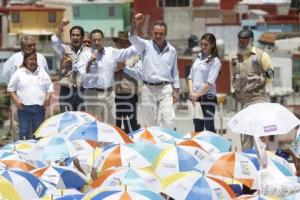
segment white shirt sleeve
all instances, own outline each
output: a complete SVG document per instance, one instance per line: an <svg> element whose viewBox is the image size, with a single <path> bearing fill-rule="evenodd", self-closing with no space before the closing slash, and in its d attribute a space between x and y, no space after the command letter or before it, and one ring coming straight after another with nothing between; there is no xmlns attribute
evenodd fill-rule
<svg viewBox="0 0 300 200"><path fill-rule="evenodd" d="M52 34L51 41L52 46L57 53L58 53L61 58L63 57L65 49L64 51L64 48L63 43L61 41L55 34L53 36Z"/></svg>
<svg viewBox="0 0 300 200"><path fill-rule="evenodd" d="M137 50L139 54L143 54L143 52L146 48L147 44L147 40L141 38L136 35L131 35L129 32L129 38L128 38L132 45L135 46L135 47Z"/></svg>
<svg viewBox="0 0 300 200"><path fill-rule="evenodd" d="M44 55L43 55L39 53L37 53L38 59L38 65L42 68L48 73L49 73L49 69L47 61Z"/></svg>
<svg viewBox="0 0 300 200"><path fill-rule="evenodd" d="M7 92L10 92L17 91L17 84L19 76L17 75L19 74L17 71L15 74L14 72L10 79L7 87Z"/></svg>
<svg viewBox="0 0 300 200"><path fill-rule="evenodd" d="M4 64L3 67L2 77L5 83L8 84L14 72L16 71L17 67L16 65L15 67L15 60L17 56L17 54L12 55Z"/></svg>

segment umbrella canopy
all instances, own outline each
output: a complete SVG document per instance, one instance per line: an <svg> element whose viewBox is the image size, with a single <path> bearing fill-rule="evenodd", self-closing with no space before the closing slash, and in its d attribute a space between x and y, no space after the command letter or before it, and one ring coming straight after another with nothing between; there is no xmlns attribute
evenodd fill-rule
<svg viewBox="0 0 300 200"><path fill-rule="evenodd" d="M292 176L294 175L293 170L288 162L283 158L270 151L266 151L268 165L273 166L274 168L279 170L283 175L288 176ZM246 152L249 156L253 156L256 160L257 158L256 151L257 150L251 149L251 152L247 151ZM259 167L259 163L260 162L256 161L255 164L258 169Z"/></svg>
<svg viewBox="0 0 300 200"><path fill-rule="evenodd" d="M247 155L247 154L239 152L228 152L230 153L226 153L220 154L220 156L211 167L208 172L214 175L223 176L236 179L237 180L241 182L247 186L251 188L253 182L257 177L258 168L255 165L252 157Z"/></svg>
<svg viewBox="0 0 300 200"><path fill-rule="evenodd" d="M16 170L12 170L0 169L0 177L2 177L0 180L3 178L5 179L12 184L14 188L21 197L21 199L37 199L43 196L44 195L47 188L45 186L38 178L31 174L23 171ZM8 183L3 181L1 184L4 183L4 188L8 188L7 184ZM0 185L0 188L2 188L2 185Z"/></svg>
<svg viewBox="0 0 300 200"><path fill-rule="evenodd" d="M71 125L81 124L87 122L94 121L95 119L93 116L87 113L78 111L69 111L51 117L44 121L37 130L34 134L37 137L43 137L51 135L57 135L63 130L66 128L73 126Z"/></svg>
<svg viewBox="0 0 300 200"><path fill-rule="evenodd" d="M69 189L74 188L80 190L87 182L87 178L80 172L70 167L64 166L49 166L51 167L46 167L33 170L31 173L40 179L46 181L55 185L57 189Z"/></svg>
<svg viewBox="0 0 300 200"><path fill-rule="evenodd" d="M173 129L158 127L153 126L153 127L142 128L132 133L132 135L134 139L134 141L144 141L159 145L160 146L164 147L170 145L168 144L173 144L179 139L183 138L184 135L180 133L173 130Z"/></svg>
<svg viewBox="0 0 300 200"><path fill-rule="evenodd" d="M235 200L280 200L280 198L272 197L265 196L251 195L244 195L240 196L236 198L233 199Z"/></svg>
<svg viewBox="0 0 300 200"><path fill-rule="evenodd" d="M145 169L140 169L128 167L122 167L120 168L110 169L104 170L94 182L91 186L94 188L100 187L115 186L125 185L132 186L141 186L145 188L146 189L159 193L161 189L160 179L154 174L149 170Z"/></svg>
<svg viewBox="0 0 300 200"><path fill-rule="evenodd" d="M241 133L261 137L259 136L264 136L281 134L285 134L295 127L300 124L299 118L298 120L293 113L292 113L286 108L280 104L276 103L258 103L249 106L239 112L232 117L228 122L228 126L233 132L237 133Z"/></svg>
<svg viewBox="0 0 300 200"><path fill-rule="evenodd" d="M48 193L40 199L43 200L55 200L59 199L70 200L80 200L85 196L82 193L75 189L57 189L53 191L52 190L50 194Z"/></svg>
<svg viewBox="0 0 300 200"><path fill-rule="evenodd" d="M79 160L81 168L82 168L85 173L90 173L92 169L92 167L96 159L100 156L102 152L102 148L100 148L97 144L97 142L88 140L73 140L75 141L71 141L71 142L78 154L76 158Z"/></svg>
<svg viewBox="0 0 300 200"><path fill-rule="evenodd" d="M203 199L208 200L218 199L231 200L235 195L231 188L222 181L212 177L202 175L204 174L193 172L179 172L163 179L162 184L162 192L173 198L177 200Z"/></svg>
<svg viewBox="0 0 300 200"><path fill-rule="evenodd" d="M50 161L56 161L60 160L62 161L68 158L74 157L77 153L70 141L65 137L63 136L52 136L54 137L41 138L43 139L39 140L35 146L30 152L27 156L27 159L31 160Z"/></svg>
<svg viewBox="0 0 300 200"><path fill-rule="evenodd" d="M177 172L184 172L193 170L198 164L200 159L203 160L209 156L207 152L206 153L203 149L192 147L193 146L181 145L171 145L163 150L160 154L156 161L154 165L154 170L157 175L161 178L171 175Z"/></svg>
<svg viewBox="0 0 300 200"><path fill-rule="evenodd" d="M133 142L127 135L124 131L117 127L101 122L95 120L93 121L84 123L77 126L77 128L71 130L69 134L69 139L71 140L75 140L80 139L97 141L115 143L123 143L121 144L128 143L133 143Z"/></svg>
<svg viewBox="0 0 300 200"><path fill-rule="evenodd" d="M21 200L22 198L21 199L21 194L18 193L18 192L13 185L13 184L3 177L0 176L0 199L6 199Z"/></svg>
<svg viewBox="0 0 300 200"><path fill-rule="evenodd" d="M229 151L231 147L231 143L228 139L210 131L204 131L200 132L196 135L193 138L193 139L207 142L211 144L215 147L219 149L220 152L227 152Z"/></svg>
<svg viewBox="0 0 300 200"><path fill-rule="evenodd" d="M8 150L21 152L28 153L33 147L36 143L38 141L34 140L20 140L16 141L17 142L7 144L2 147L1 146L1 150Z"/></svg>
<svg viewBox="0 0 300 200"><path fill-rule="evenodd" d="M152 191L139 189L139 190L130 189L126 189L125 185L125 189L116 187L110 188L98 188L88 193L83 199L84 200L165 200L161 196L153 192Z"/></svg>
<svg viewBox="0 0 300 200"><path fill-rule="evenodd" d="M157 157L161 151L161 149L154 145L148 143L144 143L140 142L140 143L125 144L111 145L106 147L103 151L100 158L95 163L99 170L103 170L112 167L125 166L129 166L141 168L148 167L152 165Z"/></svg>

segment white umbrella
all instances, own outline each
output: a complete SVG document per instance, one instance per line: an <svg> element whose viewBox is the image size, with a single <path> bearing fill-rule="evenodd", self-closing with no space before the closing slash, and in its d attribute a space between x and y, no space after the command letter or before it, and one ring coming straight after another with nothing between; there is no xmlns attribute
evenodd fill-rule
<svg viewBox="0 0 300 200"><path fill-rule="evenodd" d="M291 112L286 108L280 104L274 103L258 103L249 106L236 114L228 121L228 126L233 132L256 136L256 137L272 135L285 134L287 133L296 126L300 124L299 119Z"/></svg>

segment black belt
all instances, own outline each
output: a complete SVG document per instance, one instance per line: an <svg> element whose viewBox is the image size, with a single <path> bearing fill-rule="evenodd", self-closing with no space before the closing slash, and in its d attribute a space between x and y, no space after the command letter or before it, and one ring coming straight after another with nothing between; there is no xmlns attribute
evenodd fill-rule
<svg viewBox="0 0 300 200"><path fill-rule="evenodd" d="M166 81L160 82L152 83L145 81L143 81L144 84L152 86L160 86L169 84L170 83Z"/></svg>
<svg viewBox="0 0 300 200"><path fill-rule="evenodd" d="M113 89L113 87L108 87L110 88L87 88L87 90L92 90L102 92L106 92L104 91L111 92Z"/></svg>

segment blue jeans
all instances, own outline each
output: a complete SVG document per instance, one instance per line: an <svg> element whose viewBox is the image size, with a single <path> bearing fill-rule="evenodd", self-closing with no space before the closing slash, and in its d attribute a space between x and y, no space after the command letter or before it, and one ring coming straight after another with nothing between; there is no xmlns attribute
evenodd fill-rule
<svg viewBox="0 0 300 200"><path fill-rule="evenodd" d="M215 95L211 94L206 94L201 97L200 102L201 107L203 114L204 119L193 119L196 133L197 132L205 130L210 131L215 133L216 132L214 124L214 117L217 104L217 98Z"/></svg>
<svg viewBox="0 0 300 200"><path fill-rule="evenodd" d="M83 89L81 88L73 87L69 87L61 86L60 91L59 104L60 102L60 109L61 113L68 111L85 111L84 106L83 102L84 102L80 95L83 95Z"/></svg>
<svg viewBox="0 0 300 200"><path fill-rule="evenodd" d="M18 110L17 112L19 120L19 126L20 130L19 139L21 140L25 138L25 139L29 139L32 138L33 133L37 130L37 128L41 125L45 118L45 110L44 106L36 105L28 105L30 106L23 105L23 109L22 110Z"/></svg>

